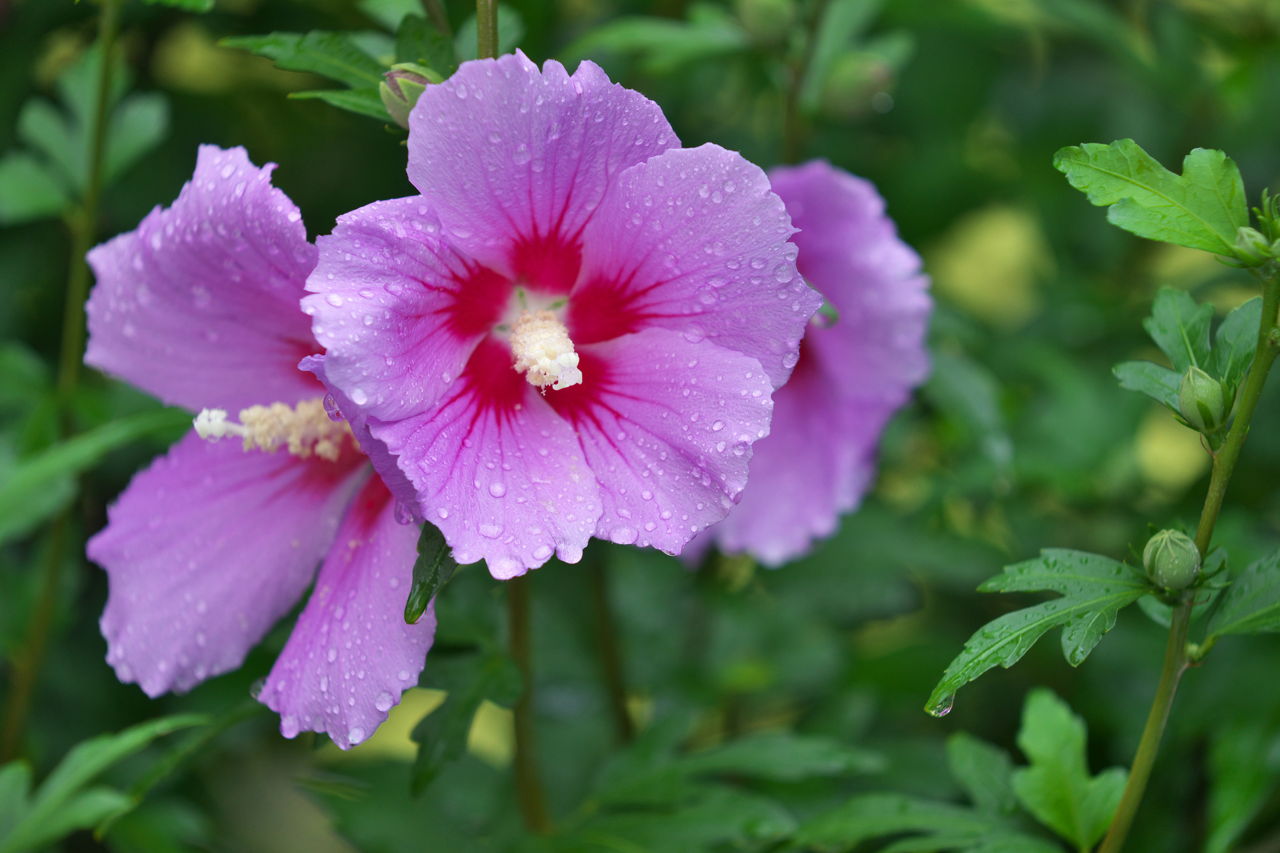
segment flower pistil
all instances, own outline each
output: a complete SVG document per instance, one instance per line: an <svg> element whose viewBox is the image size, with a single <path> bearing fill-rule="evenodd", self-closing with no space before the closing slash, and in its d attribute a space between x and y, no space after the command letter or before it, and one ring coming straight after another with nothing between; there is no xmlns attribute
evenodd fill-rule
<svg viewBox="0 0 1280 853"><path fill-rule="evenodd" d="M238 412L238 422L229 419L227 410L205 408L194 420L195 430L202 439L214 441L230 436L242 437L244 449L273 452L283 446L293 455L304 459L313 455L334 462L339 458L344 439L352 435L347 421L335 421L327 414L322 399L318 397L301 401L293 407L279 401L268 406L255 405Z"/></svg>

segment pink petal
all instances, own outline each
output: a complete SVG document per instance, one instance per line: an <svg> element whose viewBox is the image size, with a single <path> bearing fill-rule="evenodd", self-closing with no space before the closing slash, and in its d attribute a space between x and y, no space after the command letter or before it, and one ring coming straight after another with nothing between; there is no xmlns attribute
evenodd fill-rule
<svg viewBox="0 0 1280 853"><path fill-rule="evenodd" d="M620 543L654 547L677 554L695 533L723 518L746 484L752 443L768 433L771 404L769 379L756 360L706 342L691 343L672 331L656 328L580 348L584 384L552 393L547 399L574 424L590 467L600 485L604 508L595 535Z"/></svg>
<svg viewBox="0 0 1280 853"><path fill-rule="evenodd" d="M107 659L123 682L136 682L152 697L170 690L185 691L208 677L239 667L246 653L296 601L311 579L316 564L330 544L341 510L366 467L355 453L337 462L300 458L284 453L244 452L236 441L206 442L192 433L137 475L109 511L109 525L88 541L88 556L108 572L109 598L100 624L108 645Z"/></svg>
<svg viewBox="0 0 1280 853"><path fill-rule="evenodd" d="M224 150L208 145L200 147L194 174L170 208L153 210L136 229L98 246L87 255L98 281L87 304L89 338L85 362L129 381L168 402L195 410L211 406L234 412L256 403L279 401L291 404L319 393L315 380L295 369L298 359L317 350L298 305L306 277L316 262L316 249L308 243L298 208L269 182L274 165L255 168L242 148Z"/></svg>
<svg viewBox="0 0 1280 853"><path fill-rule="evenodd" d="M406 689L416 684L434 635L436 619L431 609L414 626L404 622L404 607L412 582L419 528L396 522L392 496L377 477L368 480L348 509L307 604L258 698L282 716L281 731L288 738L302 731L324 731L343 749L359 744L379 726Z"/></svg>
<svg viewBox="0 0 1280 853"><path fill-rule="evenodd" d="M542 565L555 553L566 562L578 561L602 511L598 489L571 428L513 368L507 346L489 337L477 348L465 372L439 406L427 413L391 423L369 421L373 437L384 442L418 492L421 514L443 532L459 564L484 559L495 578L506 579Z"/></svg>
<svg viewBox="0 0 1280 853"><path fill-rule="evenodd" d="M763 365L775 388L784 382L796 362L799 343L810 317L822 304L821 298L804 284L795 267L796 247L787 241L794 230L780 199L771 192L765 173L738 155L711 144L699 148L669 151L620 175L585 231L583 271L569 304L569 326L574 342L588 343L655 326L679 332L690 342L705 340L748 356Z"/></svg>
<svg viewBox="0 0 1280 853"><path fill-rule="evenodd" d="M326 348L325 367L327 379L367 415L387 420L418 414L433 406L461 372L476 344L499 320L511 290L510 282L460 256L441 236L438 219L421 197L376 202L341 217L332 236L320 238L320 262L306 284L311 294L303 300L304 311L312 316L315 338Z"/></svg>
<svg viewBox="0 0 1280 853"><path fill-rule="evenodd" d="M541 70L523 54L465 63L445 84L427 87L410 117L408 178L437 208L451 238L473 258L537 289L566 293L573 284L578 270L581 231L618 172L679 144L658 106L638 93L612 83L596 64L583 61L571 77L558 62L548 61Z"/></svg>

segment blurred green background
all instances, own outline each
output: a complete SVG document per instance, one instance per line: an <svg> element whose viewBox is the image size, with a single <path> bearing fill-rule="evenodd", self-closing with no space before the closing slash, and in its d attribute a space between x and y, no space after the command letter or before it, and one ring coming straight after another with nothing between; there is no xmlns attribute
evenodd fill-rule
<svg viewBox="0 0 1280 853"><path fill-rule="evenodd" d="M890 0L867 3L803 96L794 155L825 158L877 184L905 240L921 251L934 284L933 377L887 432L876 490L832 539L807 558L776 572L717 558L696 574L656 553L593 545L611 573L634 714L698 747L757 730L790 729L824 736L883 755L881 769L767 789L799 816L861 791L897 791L945 799L957 793L943 768L945 736L966 730L1012 751L1024 695L1047 684L1089 722L1091 768L1128 764L1154 687L1165 631L1131 608L1088 663L1073 671L1049 640L1012 671L998 670L962 692L951 716L937 721L920 710L932 684L972 631L1016 602L972 592L982 579L1046 546L1076 547L1134 561L1153 528L1196 521L1208 470L1197 436L1111 378L1114 362L1157 356L1139 327L1157 287L1183 287L1224 312L1253 294L1247 275L1196 253L1147 243L1114 229L1050 165L1057 148L1131 136L1170 168L1192 147L1224 148L1242 167L1250 199L1280 179L1280 3L1275 0ZM67 850L487 850L507 845L518 822L509 777L510 713L484 704L462 756L417 800L408 794L412 725L477 663L470 636L499 630L500 591L477 570L465 570L440 602L441 633L421 682L372 742L346 755L310 736L282 741L268 711L246 715L188 758L102 840L80 833ZM155 148L127 168L103 193L99 240L133 227L153 205L170 203L192 170L197 143L246 146L253 161L281 163L274 180L299 204L312 235L328 233L337 215L375 199L408 194L402 138L375 121L286 94L322 83L218 43L225 36L317 29L363 31L370 50L386 44L375 11L395 4L283 0L220 0L204 16L136 2L124 7L122 37L132 92L162 95L168 127ZM686 146L713 140L766 167L784 159L784 103L807 8L781 0L697 3L512 0L531 58L595 59L618 81L660 102ZM1232 819L1242 835L1223 849L1280 850L1280 645L1266 637L1222 641L1203 668L1188 674L1130 850L1201 850ZM236 714L288 635L279 628L242 668L182 696L153 701L114 680L96 624L106 596L104 576L79 555L126 480L174 437L171 431L115 449L80 480L63 556L67 570L25 750L42 773L83 738L178 710ZM563 816L588 807L614 751L594 650L585 568L552 564L534 576L539 736L553 809ZM56 438L50 384L57 358L70 237L52 216L0 229L0 477ZM0 153L34 149L18 118L31 99L58 97L56 82L93 41L96 6L54 0L0 3ZM1239 565L1275 547L1280 536L1280 398L1273 387L1263 402L1216 537ZM51 539L36 526L0 543L0 651L12 658L23 640ZM75 399L75 427L84 430L156 404L89 371ZM153 751L111 771L132 781ZM449 2L455 28L470 15L469 3ZM765 850L748 839L723 848Z"/></svg>

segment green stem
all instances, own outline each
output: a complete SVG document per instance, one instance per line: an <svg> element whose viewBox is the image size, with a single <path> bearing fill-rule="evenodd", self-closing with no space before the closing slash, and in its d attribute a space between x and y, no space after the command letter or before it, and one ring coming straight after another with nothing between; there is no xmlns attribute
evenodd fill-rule
<svg viewBox="0 0 1280 853"><path fill-rule="evenodd" d="M534 674L532 670L532 648L530 632L530 578L526 576L507 581L507 593L510 654L521 674L523 682L521 694L514 709L515 750L514 761L515 780L520 808L525 825L530 831L540 834L549 833L551 825L537 768L534 731Z"/></svg>
<svg viewBox="0 0 1280 853"><path fill-rule="evenodd" d="M803 151L806 129L804 120L800 113L800 101L812 56L818 28L825 14L829 0L820 0L813 9L804 31L802 51L798 60L793 64L791 78L784 96L782 140L782 160L787 163L797 162Z"/></svg>
<svg viewBox="0 0 1280 853"><path fill-rule="evenodd" d="M1145 792L1180 680L1189 665L1188 632L1193 607L1192 596L1188 596L1174 608L1160 679L1119 806L1098 853L1119 853L1122 849ZM1276 327L1277 310L1280 306L1280 276L1274 270L1264 282L1262 315L1256 348L1247 379L1240 395L1232 425L1220 450L1214 455L1211 477L1196 533L1195 542L1202 556L1208 553L1216 523L1232 476L1268 375L1277 354Z"/></svg>
<svg viewBox="0 0 1280 853"><path fill-rule="evenodd" d="M602 675L604 679L617 740L623 743L631 741L634 736L634 728L627 705L626 681L623 661L618 641L619 633L609 596L607 569L602 560L591 558L587 567L593 604L596 616L596 647Z"/></svg>
<svg viewBox="0 0 1280 853"><path fill-rule="evenodd" d="M477 48L477 58L496 58L498 49L497 8L496 0L476 0Z"/></svg>
<svg viewBox="0 0 1280 853"><path fill-rule="evenodd" d="M103 0L99 23L100 64L88 153L86 188L80 206L69 215L71 242L56 390L59 434L64 437L73 431L72 407L79 377L85 338L84 307L91 273L84 257L94 243L102 184L109 95L112 86L114 48L119 29L119 0ZM40 587L23 645L15 660L0 732L0 765L18 754L37 680L54 620L67 540L71 534L71 508L57 515L50 529L50 539L41 574Z"/></svg>

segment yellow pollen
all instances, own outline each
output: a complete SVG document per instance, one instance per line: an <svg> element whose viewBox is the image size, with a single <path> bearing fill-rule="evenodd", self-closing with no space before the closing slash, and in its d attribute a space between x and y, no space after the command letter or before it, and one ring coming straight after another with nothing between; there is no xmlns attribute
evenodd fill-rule
<svg viewBox="0 0 1280 853"><path fill-rule="evenodd" d="M551 311L542 310L523 313L511 326L510 343L515 360L514 369L525 374L528 382L543 389L550 385L555 391L583 382L583 375L578 367L579 359L565 326Z"/></svg>
<svg viewBox="0 0 1280 853"><path fill-rule="evenodd" d="M194 420L194 427L201 438L213 441L229 436L242 437L244 450L258 450L273 452L285 446L290 454L303 458L314 455L333 462L339 457L344 439L352 435L347 421L335 421L329 418L320 397L299 402L295 407L279 402L266 406L256 405L238 412L238 422L229 420L227 411L219 409L203 409Z"/></svg>

